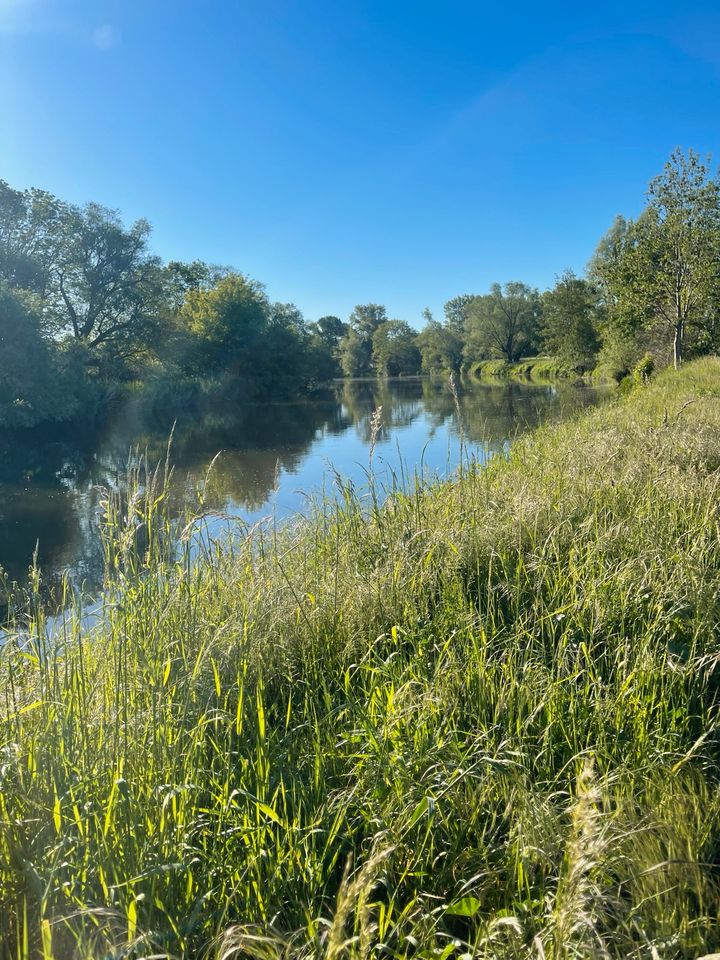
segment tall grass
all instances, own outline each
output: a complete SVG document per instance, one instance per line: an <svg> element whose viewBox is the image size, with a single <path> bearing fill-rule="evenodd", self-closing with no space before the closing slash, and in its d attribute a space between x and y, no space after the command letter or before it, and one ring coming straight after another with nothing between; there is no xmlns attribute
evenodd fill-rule
<svg viewBox="0 0 720 960"><path fill-rule="evenodd" d="M0 955L4 958L177 957L478 958L694 958L720 949L720 814L718 717L720 644L720 361L705 359L567 424L538 430L483 468L468 466L452 481L361 499L351 488L310 517L277 530L242 531L195 562L197 524L172 548L173 527L160 474L136 477L135 493L122 506L110 499L107 532L108 587L101 616L92 628L69 616L49 647L41 608L35 601L0 652Z"/></svg>

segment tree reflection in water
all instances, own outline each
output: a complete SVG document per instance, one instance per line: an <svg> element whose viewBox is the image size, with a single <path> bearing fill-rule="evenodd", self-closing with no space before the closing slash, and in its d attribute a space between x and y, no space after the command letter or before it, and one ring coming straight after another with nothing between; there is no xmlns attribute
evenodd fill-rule
<svg viewBox="0 0 720 960"><path fill-rule="evenodd" d="M368 464L372 412L382 407L381 427L376 456L378 463L402 460L411 472L421 461L432 471L443 471L458 464L460 433L455 399L446 380L409 379L385 381L351 381L337 385L322 398L294 403L217 407L202 414L174 411L147 413L138 398L121 406L103 429L60 439L37 436L0 439L0 563L9 578L23 582L37 546L39 563L49 586L66 570L74 583L94 592L102 582L103 558L98 526L104 488L122 489L129 458L146 454L150 463L164 460L171 431L174 472L171 494L175 513L181 515L204 483L209 466L218 453L205 494L204 509L240 516L252 522L271 512L279 516L306 509L306 495L323 483L330 467L361 484ZM596 401L602 394L592 389L502 383L459 385L459 404L463 436L472 453L485 457L524 429Z"/></svg>

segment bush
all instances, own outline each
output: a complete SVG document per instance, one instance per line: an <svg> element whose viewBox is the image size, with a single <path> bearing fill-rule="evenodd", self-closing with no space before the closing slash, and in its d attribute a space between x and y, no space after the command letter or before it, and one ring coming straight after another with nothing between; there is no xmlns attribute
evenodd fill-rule
<svg viewBox="0 0 720 960"><path fill-rule="evenodd" d="M643 385L648 382L655 369L655 362L652 354L646 353L637 363L634 367L632 373L633 382Z"/></svg>

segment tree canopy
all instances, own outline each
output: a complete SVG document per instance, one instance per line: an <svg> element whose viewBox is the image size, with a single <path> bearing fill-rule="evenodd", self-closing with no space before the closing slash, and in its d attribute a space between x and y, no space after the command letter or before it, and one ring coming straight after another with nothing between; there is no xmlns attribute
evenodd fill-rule
<svg viewBox="0 0 720 960"><path fill-rule="evenodd" d="M466 336L464 353L467 361L497 357L512 363L537 350L540 341L539 337L541 310L541 301L538 291L519 281L492 284L489 295L474 297L467 307Z"/></svg>
<svg viewBox="0 0 720 960"><path fill-rule="evenodd" d="M372 337L372 356L373 368L378 375L385 376L413 375L420 371L421 358L417 343L417 334L406 321L390 320L382 323L377 327Z"/></svg>
<svg viewBox="0 0 720 960"><path fill-rule="evenodd" d="M388 320L386 308L380 304L370 303L356 306L350 316L348 323L349 330L340 347L341 364L344 375L348 377L360 377L373 375L373 335L378 328Z"/></svg>
<svg viewBox="0 0 720 960"><path fill-rule="evenodd" d="M572 271L566 271L557 281L554 287L544 294L542 308L542 333L544 348L562 362L577 370L587 370L593 367L599 345L598 292L586 279L576 277Z"/></svg>
<svg viewBox="0 0 720 960"><path fill-rule="evenodd" d="M636 336L640 330L656 330L672 344L672 358L676 367L682 362L688 333L705 346L716 346L717 313L720 294L720 178L693 152L675 151L661 174L650 182L647 206L637 220L615 230L595 260L594 266L608 291L611 302L611 322Z"/></svg>

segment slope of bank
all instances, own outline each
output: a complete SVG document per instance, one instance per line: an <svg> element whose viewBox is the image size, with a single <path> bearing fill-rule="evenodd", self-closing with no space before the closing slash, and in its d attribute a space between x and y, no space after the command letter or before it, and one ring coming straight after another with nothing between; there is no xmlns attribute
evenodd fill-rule
<svg viewBox="0 0 720 960"><path fill-rule="evenodd" d="M195 565L167 554L169 527L160 486L150 484L110 524L108 554L116 584L92 639L69 625L55 653L8 642L1 653L0 956L328 956L693 958L718 950L720 831L718 700L720 696L720 360L708 359L670 373L573 422L536 431L484 468L469 466L452 482L362 500L349 488L341 505L321 504L315 517L274 533L253 531Z"/></svg>
<svg viewBox="0 0 720 960"><path fill-rule="evenodd" d="M471 378L480 380L504 378L545 382L557 380L582 381L584 376L554 357L534 357L512 363L500 359L479 361L470 366L468 373Z"/></svg>

